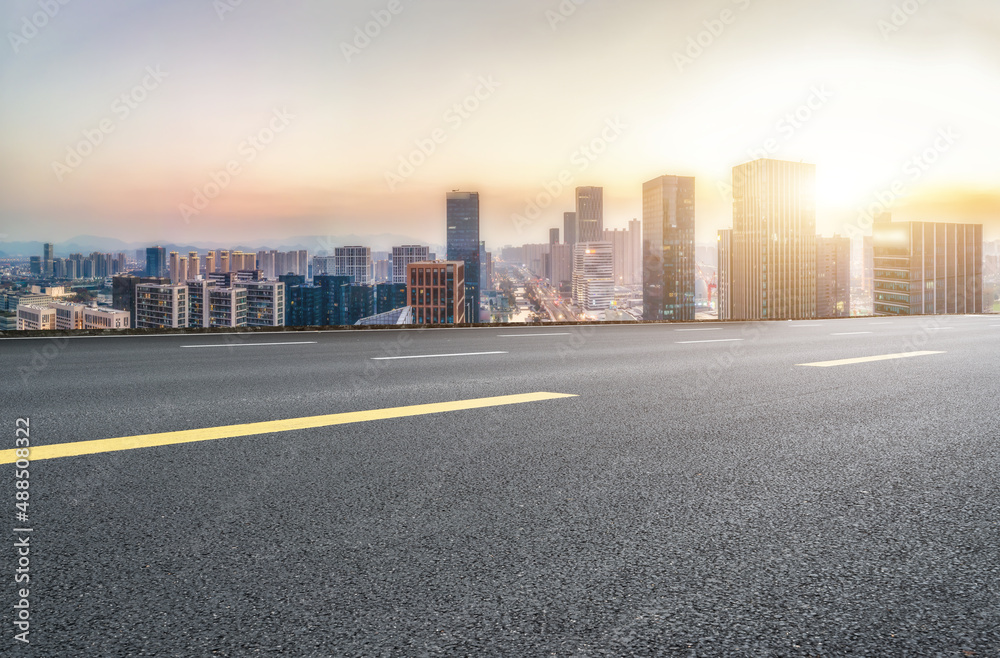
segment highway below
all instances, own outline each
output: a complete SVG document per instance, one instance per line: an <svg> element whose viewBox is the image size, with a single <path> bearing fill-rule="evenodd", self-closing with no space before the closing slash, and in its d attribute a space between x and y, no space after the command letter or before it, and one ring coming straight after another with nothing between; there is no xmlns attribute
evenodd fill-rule
<svg viewBox="0 0 1000 658"><path fill-rule="evenodd" d="M4 525L1 655L46 656L891 656L1000 657L1000 316L683 325L545 326L439 330L1 340ZM16 568L13 448L16 418L30 418L30 645L15 641Z"/></svg>

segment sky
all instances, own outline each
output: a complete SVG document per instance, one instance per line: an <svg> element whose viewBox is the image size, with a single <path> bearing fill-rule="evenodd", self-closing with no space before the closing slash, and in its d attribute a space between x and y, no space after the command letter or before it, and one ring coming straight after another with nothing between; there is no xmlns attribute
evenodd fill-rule
<svg viewBox="0 0 1000 658"><path fill-rule="evenodd" d="M483 239L491 246L547 241L549 227L562 227L562 212L573 210L575 185L605 187L605 228L621 228L640 215L642 182L669 173L697 178L697 239L712 242L718 229L731 226L731 167L763 156L816 164L818 231L853 235L867 227L866 214L888 208L898 220L984 222L988 239L1000 238L1000 8L996 0L505 0L501 3L448 0L7 0L0 11L6 41L0 48L0 232L4 239L60 241L79 235L101 235L129 241L250 243L299 236L395 233L437 245L445 241L445 197L450 190L480 191Z"/></svg>

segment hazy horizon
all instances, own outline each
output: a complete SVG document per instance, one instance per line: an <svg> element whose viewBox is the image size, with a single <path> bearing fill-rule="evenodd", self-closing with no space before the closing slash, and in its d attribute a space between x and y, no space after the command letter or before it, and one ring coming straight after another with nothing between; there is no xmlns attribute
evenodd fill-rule
<svg viewBox="0 0 1000 658"><path fill-rule="evenodd" d="M61 5L49 18L37 2L18 0L1 9L8 42L0 63L7 100L0 110L0 221L5 240L61 242L81 234L140 241L257 243L291 236L397 233L436 245L445 242L445 194L455 188L480 192L483 239L493 245L543 242L573 206L575 185L605 187L605 227L620 228L641 215L641 183L667 173L697 178L697 240L707 242L732 222L727 190L732 167L760 156L817 164L818 230L825 235L848 232L864 209L892 196L895 219L984 223L986 240L1000 238L1000 133L993 123L1000 112L1000 6L969 0L933 3L852 0L836 3L724 0L713 3L512 0L499 6L446 0L354 2L328 6L297 0L280 4L183 1L161 4L109 0ZM434 145L422 165L400 170L400 159ZM542 193L555 197L537 214L529 213L529 201ZM193 190L223 189L202 208ZM571 182L555 195L545 187L562 176Z"/></svg>

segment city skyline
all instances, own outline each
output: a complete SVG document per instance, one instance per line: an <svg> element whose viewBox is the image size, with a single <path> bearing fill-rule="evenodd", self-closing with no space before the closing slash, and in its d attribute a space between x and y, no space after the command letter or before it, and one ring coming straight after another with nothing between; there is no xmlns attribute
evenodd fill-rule
<svg viewBox="0 0 1000 658"><path fill-rule="evenodd" d="M999 238L995 116L1000 109L997 46L987 26L1000 18L1000 9L968 1L922 4L911 14L894 15L893 2L842 3L813 10L798 3L721 2L716 8L692 3L587 2L568 12L555 2L473 7L454 2L364 3L318 8L295 1L278 6L184 2L142 7L111 0L89 4L86 13L67 4L41 27L27 28L40 8L36 2L8 2L1 15L10 35L0 62L7 86L18 91L2 109L0 222L4 239L58 242L82 234L118 236L130 242L267 241L293 235L338 236L363 225L374 232L407 234L427 244L445 244L443 190L474 189L481 193L482 238L493 245L541 242L575 207L575 187L604 187L605 228L622 228L642 215L642 182L666 174L697 178L697 242L709 242L732 223L731 168L763 157L816 164L817 230L827 236L857 225L862 211L885 201L898 220L984 223L984 239ZM366 46L362 31L377 19Z"/></svg>

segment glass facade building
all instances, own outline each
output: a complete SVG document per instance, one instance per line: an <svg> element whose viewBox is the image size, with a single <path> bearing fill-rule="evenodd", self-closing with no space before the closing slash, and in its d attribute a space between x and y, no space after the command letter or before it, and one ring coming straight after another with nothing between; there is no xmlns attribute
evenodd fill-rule
<svg viewBox="0 0 1000 658"><path fill-rule="evenodd" d="M464 265L465 289L465 317L467 322L474 323L479 321L480 294L480 206L478 193L454 192L447 195L447 261L462 261Z"/></svg>
<svg viewBox="0 0 1000 658"><path fill-rule="evenodd" d="M643 188L642 248L643 252L643 318L648 321L674 321L687 322L695 320L696 313L695 300L695 181L694 177L664 176L644 183Z"/></svg>

